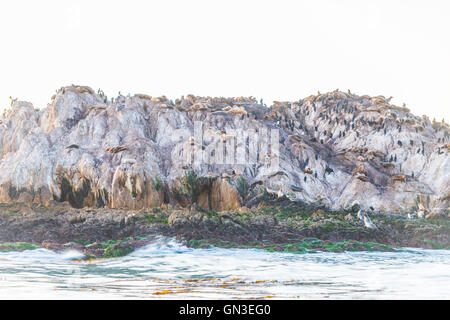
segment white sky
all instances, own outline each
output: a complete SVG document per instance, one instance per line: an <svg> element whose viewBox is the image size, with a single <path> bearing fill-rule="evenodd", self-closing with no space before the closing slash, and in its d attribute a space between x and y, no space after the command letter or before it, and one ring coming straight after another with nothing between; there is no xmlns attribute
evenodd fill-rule
<svg viewBox="0 0 450 320"><path fill-rule="evenodd" d="M266 103L276 100L296 100L312 94L338 89L361 94L394 96L393 102L400 105L404 102L416 114L450 120L450 1L411 1L389 0L363 1L359 0L263 1L224 0L186 1L54 1L2 1L0 5L0 108L9 107L9 96L33 102L36 107L45 107L57 88L73 83L92 86L96 91L99 87L109 96L115 96L119 90L123 93L146 93L153 96L164 94L173 99L186 94L217 96L248 96L263 97Z"/></svg>

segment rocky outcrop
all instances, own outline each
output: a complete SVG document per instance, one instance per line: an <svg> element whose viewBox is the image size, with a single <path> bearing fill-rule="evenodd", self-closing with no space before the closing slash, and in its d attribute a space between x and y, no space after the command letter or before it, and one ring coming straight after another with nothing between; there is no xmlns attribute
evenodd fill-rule
<svg viewBox="0 0 450 320"><path fill-rule="evenodd" d="M0 202L20 202L50 205L55 201L67 201L74 207L142 208L159 206L166 202L187 207L195 204L209 210L221 211L234 209L247 204L264 192L275 193L295 201L318 204L337 210L348 209L355 205L380 212L404 213L418 210L419 203L425 206L427 211L448 214L450 185L449 128L447 124L412 115L407 108L391 105L385 97L359 96L338 91L315 95L293 102L276 102L269 108L250 98L221 98L186 96L173 102L164 97L152 97L144 94L110 99L84 86L70 86L59 89L45 109L37 110L28 102L16 101L2 114L0 129ZM271 140L269 149L259 148L261 140L270 135L271 130L277 130L278 143ZM255 149L254 158L237 159L241 151L250 153ZM253 132L260 140L252 144L250 137ZM234 161L226 161L232 150ZM222 162L217 155L224 149ZM200 136L196 130L198 122L201 126ZM279 148L271 149L276 143Z"/></svg>
<svg viewBox="0 0 450 320"><path fill-rule="evenodd" d="M363 246L357 250L372 250L375 243L399 247L416 247L442 249L450 249L450 226L447 219L437 216L433 213L426 219L412 219L399 215L372 214L370 218L378 229L368 229L356 213L332 212L305 207L304 204L292 202L279 203L275 206L267 203L261 208L251 208L242 207L238 210L219 213L202 209L189 210L170 207L134 210L102 208L78 209L59 202L47 208L39 205L9 204L0 204L0 251L34 249L40 246L56 251L63 251L73 249L86 254L86 259L97 257L114 257L129 253L135 248L140 247L158 237L175 237L189 245L196 247L191 241L223 247L262 248L268 245L274 249L280 245L289 244L297 245L302 241L309 241L313 238L347 245L349 241L358 241ZM358 248L343 246L339 251L353 251Z"/></svg>

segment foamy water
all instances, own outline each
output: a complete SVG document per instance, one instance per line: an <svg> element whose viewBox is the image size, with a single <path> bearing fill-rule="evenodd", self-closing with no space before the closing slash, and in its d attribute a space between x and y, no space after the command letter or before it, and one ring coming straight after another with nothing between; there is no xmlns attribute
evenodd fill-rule
<svg viewBox="0 0 450 320"><path fill-rule="evenodd" d="M362 252L301 254L273 253L255 249L190 249L171 239L161 238L125 257L89 262L78 262L73 260L82 258L84 254L74 251L56 253L43 249L20 252L0 253L0 298L5 299L177 299L245 299L252 298L283 299L450 299L450 251L438 250L408 249L396 252Z"/></svg>

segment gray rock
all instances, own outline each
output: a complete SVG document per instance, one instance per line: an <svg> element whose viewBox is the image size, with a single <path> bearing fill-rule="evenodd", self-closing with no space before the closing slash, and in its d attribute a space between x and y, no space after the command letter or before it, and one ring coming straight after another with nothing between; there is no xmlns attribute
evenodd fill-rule
<svg viewBox="0 0 450 320"><path fill-rule="evenodd" d="M447 215L450 202L450 186L449 127L446 123L432 122L426 117L415 116L406 109L392 105L383 97L359 96L338 91L308 97L296 103L276 102L269 108L260 105L252 98L219 98L187 96L177 100L174 108L161 108L161 102L167 99L139 95L120 98L120 103L127 107L119 109L89 88L80 86L68 86L60 89L46 108L37 111L29 102L15 101L0 119L5 126L0 126L0 202L24 202L53 206L55 202L67 201L74 207L103 207L137 209L159 206L164 203L186 206L196 202L204 209L222 211L235 209L244 204L243 199L253 199L259 189L266 188L300 201L322 205L334 210L349 209L356 201L359 209L368 210L372 206L375 212L407 213L418 209L417 204L426 202L426 208L443 208ZM259 163L219 164L205 162L184 164L183 152L193 149L195 155L205 155L221 141L229 141L228 130L252 130L259 134L273 128L279 120L280 151L276 154L258 152ZM203 123L203 144L193 140L195 120ZM238 191L238 177L249 182L250 187ZM224 106L240 106L229 110L226 117L218 117ZM190 185L185 176L192 170L195 174L194 185ZM274 169L266 165L275 158L279 167ZM243 145L236 141L235 150ZM239 177L230 172L240 172ZM198 105L208 106L199 109Z"/></svg>

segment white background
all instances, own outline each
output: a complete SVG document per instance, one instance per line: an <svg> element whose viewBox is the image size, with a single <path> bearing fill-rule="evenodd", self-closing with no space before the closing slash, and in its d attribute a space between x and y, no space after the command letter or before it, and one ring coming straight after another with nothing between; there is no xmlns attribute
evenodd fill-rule
<svg viewBox="0 0 450 320"><path fill-rule="evenodd" d="M116 96L119 90L123 93L146 93L153 96L164 94L173 99L186 94L217 96L248 96L263 97L267 105L273 100L296 100L312 94L338 89L359 94L394 96L393 102L398 105L405 103L416 114L450 120L450 1L350 0L278 1L213 1L78 1L3 1L0 5L0 108L9 107L9 96L33 102L36 107L45 107L57 88L74 83L103 89L108 96Z"/></svg>

